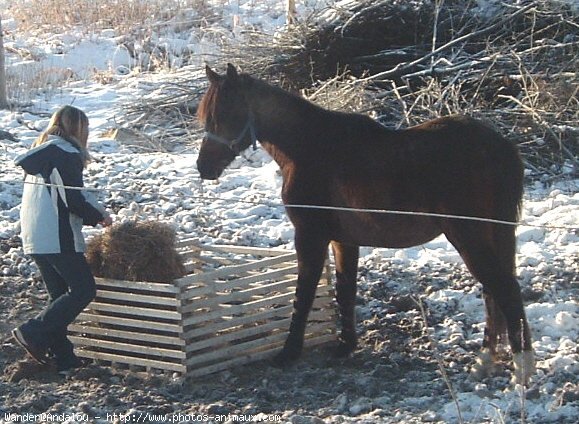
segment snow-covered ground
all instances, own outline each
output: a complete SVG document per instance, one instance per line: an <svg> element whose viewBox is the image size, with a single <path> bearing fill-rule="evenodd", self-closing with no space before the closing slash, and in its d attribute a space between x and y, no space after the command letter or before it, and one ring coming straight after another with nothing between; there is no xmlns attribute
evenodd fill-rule
<svg viewBox="0 0 579 424"><path fill-rule="evenodd" d="M19 31L17 22L4 15L5 44L11 48L7 58L7 72L31 83L44 77L45 85L32 93L22 91L21 106L0 113L0 241L12 241L19 232L18 216L23 174L11 161L26 150L47 123L51 113L63 104L72 104L84 110L91 120L90 148L95 158L86 171L85 185L99 189L98 197L115 211L116 222L138 217L172 223L179 234L197 237L202 242L293 248L293 229L279 203L280 179L276 166L262 150L248 152L234 162L218 182L201 182L195 166L198 140L186 140L185 146L170 153L142 153L105 136L131 102L137 101L171 78L171 70L151 74L142 72L118 42L120 35L111 30L88 35L82 31L36 36ZM579 312L577 307L579 234L579 181L569 177L550 184L539 182L527 184L522 220L531 225L518 228L518 272L538 361L538 371L524 403L528 422L575 422L579 417L578 360ZM389 356L396 363L394 355L371 344L374 325L379 321L383 332L393 320L420 322L421 316L415 309L391 311L391 297L409 294L420 297L432 315L431 334L442 356L460 354L472 361L482 341L484 317L480 286L471 281L457 253L442 236L425 245L403 250L362 248L358 312L363 352ZM354 397L350 394L306 407L297 405L275 410L292 422L314 422L315 414L326 422L356 422L457 422L457 408L445 387L429 388L429 384L400 376L392 381L382 380L383 390ZM468 422L502 422L520 416L521 392L510 389L505 375L480 383L465 383L467 364L446 361L463 419ZM284 24L284 1L215 1L221 8L222 20L214 26L233 39L242 25L257 25L270 33ZM8 288L10 283L28 290L34 268L17 247L3 249L0 267L0 289L3 296L21 297ZM186 40L181 32L163 39L176 62L185 48L198 53L189 62L194 72L217 46L194 32ZM5 380L0 380L0 410L23 412L22 393ZM389 393L389 386L418 384L422 389L399 399ZM4 322L3 333L18 323L30 308L21 313L5 310L1 312ZM6 332L2 336L2 365L6 367L14 349ZM349 367L346 374L353 379L374 378L374 374L362 366L357 375ZM287 378L265 368L258 372L263 381ZM35 60L26 60L12 52L32 50ZM105 84L94 76L106 71L111 77ZM30 379L31 390L48 384ZM124 411L111 407L109 412L126 413L129 408L123 402ZM305 2L309 9L325 2ZM101 230L86 228L87 237ZM334 393L335 388L311 386ZM202 402L189 393L190 402ZM388 338L388 332L379 336L381 342ZM576 228L548 228L541 225ZM307 377L301 384L308 388ZM73 413L74 405L65 405ZM339 381L328 384L339 387Z"/></svg>

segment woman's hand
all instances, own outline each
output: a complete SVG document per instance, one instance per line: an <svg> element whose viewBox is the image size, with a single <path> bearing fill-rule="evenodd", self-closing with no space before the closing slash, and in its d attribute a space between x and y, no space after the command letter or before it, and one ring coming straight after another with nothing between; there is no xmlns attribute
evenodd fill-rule
<svg viewBox="0 0 579 424"><path fill-rule="evenodd" d="M107 214L103 220L99 223L104 227L107 227L111 225L112 225L113 221L111 216Z"/></svg>

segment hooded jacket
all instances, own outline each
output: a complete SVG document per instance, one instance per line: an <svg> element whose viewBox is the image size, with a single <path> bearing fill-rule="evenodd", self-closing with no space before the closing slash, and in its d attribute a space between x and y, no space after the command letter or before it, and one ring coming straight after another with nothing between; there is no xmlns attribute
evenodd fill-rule
<svg viewBox="0 0 579 424"><path fill-rule="evenodd" d="M20 214L21 234L24 253L29 254L82 253L86 249L81 229L83 225L96 225L105 219L106 213L104 208L86 191L43 185L50 184L65 186L83 187L83 165L80 150L70 142L60 137L51 135L46 142L32 149L15 159L15 163L23 168L26 174Z"/></svg>

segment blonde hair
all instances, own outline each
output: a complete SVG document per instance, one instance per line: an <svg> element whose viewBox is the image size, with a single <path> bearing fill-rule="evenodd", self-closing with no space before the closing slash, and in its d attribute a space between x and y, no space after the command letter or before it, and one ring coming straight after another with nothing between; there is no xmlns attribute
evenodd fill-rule
<svg viewBox="0 0 579 424"><path fill-rule="evenodd" d="M56 135L70 142L80 150L82 162L84 167L90 160L90 156L88 152L88 129L89 123L88 118L84 112L77 108L69 105L65 105L53 114L46 130L42 132L32 145L34 147L45 143L50 135Z"/></svg>

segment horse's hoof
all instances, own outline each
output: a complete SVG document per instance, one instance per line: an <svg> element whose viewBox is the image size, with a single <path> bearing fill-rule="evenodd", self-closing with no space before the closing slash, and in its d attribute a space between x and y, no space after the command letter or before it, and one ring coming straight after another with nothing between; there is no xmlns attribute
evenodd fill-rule
<svg viewBox="0 0 579 424"><path fill-rule="evenodd" d="M513 373L512 383L517 384L524 385L528 385L530 378L534 375L536 370L535 366L534 351L522 351L514 354L513 353L514 375Z"/></svg>
<svg viewBox="0 0 579 424"><path fill-rule="evenodd" d="M356 347L356 344L347 343L339 340L338 344L333 347L332 352L334 357L337 358L345 358L351 355L354 351Z"/></svg>
<svg viewBox="0 0 579 424"><path fill-rule="evenodd" d="M476 381L479 381L496 373L496 365L494 359L494 357L488 349L483 349L478 356L475 363L472 367L470 371L470 378Z"/></svg>
<svg viewBox="0 0 579 424"><path fill-rule="evenodd" d="M300 351L295 352L284 349L276 355L275 355L272 361L272 366L280 368L286 367L295 362L299 357L301 353Z"/></svg>

